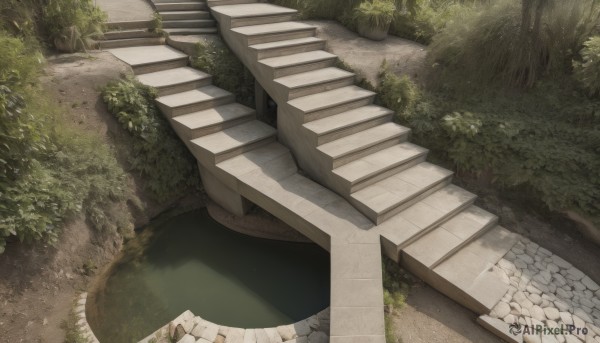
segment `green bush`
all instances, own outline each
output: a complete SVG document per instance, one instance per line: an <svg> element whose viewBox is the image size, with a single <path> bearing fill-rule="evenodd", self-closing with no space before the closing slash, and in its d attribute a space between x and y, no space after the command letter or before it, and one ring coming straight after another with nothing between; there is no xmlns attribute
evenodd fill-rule
<svg viewBox="0 0 600 343"><path fill-rule="evenodd" d="M66 42L69 48L73 50L81 49L86 47L86 39L101 35L103 31L103 25L106 19L106 15L101 9L94 5L93 0L48 0L43 12L43 18L44 28L48 35L50 40L57 48L61 48L59 42Z"/></svg>
<svg viewBox="0 0 600 343"><path fill-rule="evenodd" d="M353 19L359 24L374 28L386 28L391 22L394 16L396 9L394 2L389 0L368 0L363 2L357 7L354 10Z"/></svg>
<svg viewBox="0 0 600 343"><path fill-rule="evenodd" d="M432 74L446 76L480 84L495 82L505 85L531 87L546 74L568 73L574 52L578 51L591 32L600 15L600 8L594 0L578 0L559 2L548 2L545 7L539 6L530 22L523 18L528 18L519 2L511 0L504 0L469 11L457 12L442 31L434 37L429 49L429 64L438 66Z"/></svg>
<svg viewBox="0 0 600 343"><path fill-rule="evenodd" d="M575 61L573 64L575 77L582 85L588 94L593 95L591 96L600 94L600 36L595 36L586 41L585 46L580 53L582 61Z"/></svg>
<svg viewBox="0 0 600 343"><path fill-rule="evenodd" d="M196 165L196 161L162 116L154 101L157 95L155 90L139 83L132 78L124 80L119 80L109 83L103 90L103 99L107 104L110 112L116 116L122 127L130 133L133 138L133 144L129 158L132 170L144 178L146 184L146 188L156 200L162 201L178 195L187 194L191 190L198 189L200 179Z"/></svg>
<svg viewBox="0 0 600 343"><path fill-rule="evenodd" d="M381 78L381 82L379 90L379 95L382 102L397 113L410 114L412 111L419 97L419 92L417 86L405 75L401 77L387 71L385 63L380 74Z"/></svg>
<svg viewBox="0 0 600 343"><path fill-rule="evenodd" d="M232 51L222 44L213 42L199 42L196 46L196 50L192 59L192 66L195 68L212 75L214 85L235 94L236 101L247 106L254 107L255 103L254 86L255 81L252 74L235 55Z"/></svg>
<svg viewBox="0 0 600 343"><path fill-rule="evenodd" d="M436 159L450 162L458 171L479 176L495 183L499 189L518 190L523 198L536 202L541 201L548 209L557 211L574 210L600 223L600 102L592 100L577 92L575 84L554 81L540 84L535 90L518 94L472 90L466 94L458 90L440 90L433 92L419 91L410 110L406 111L396 96L382 96L382 102L386 106L396 110L398 121L413 130L413 141L430 149ZM381 94L403 94L412 87L405 84L407 80L403 83L381 82ZM383 77L394 80L398 78L388 74Z"/></svg>
<svg viewBox="0 0 600 343"><path fill-rule="evenodd" d="M392 315L404 306L410 287L399 265L392 260L384 257L382 264L383 270L384 303L385 309L385 328L386 342L391 343L399 343L400 339L396 336Z"/></svg>

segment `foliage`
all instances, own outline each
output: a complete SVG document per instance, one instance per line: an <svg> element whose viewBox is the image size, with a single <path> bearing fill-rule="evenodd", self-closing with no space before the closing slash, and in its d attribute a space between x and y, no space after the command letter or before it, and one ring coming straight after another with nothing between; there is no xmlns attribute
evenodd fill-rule
<svg viewBox="0 0 600 343"><path fill-rule="evenodd" d="M167 121L163 119L154 101L157 95L155 90L139 83L132 78L124 80L119 80L109 83L103 90L103 99L107 104L110 112L115 115L122 127L129 132L134 139L129 158L132 170L138 173L146 182L146 188L155 199L160 201L189 192L190 189L197 189L199 185L199 177L194 157L188 151L170 127Z"/></svg>
<svg viewBox="0 0 600 343"><path fill-rule="evenodd" d="M460 171L489 178L499 188L520 190L524 198L544 203L550 210L574 210L598 221L600 213L600 101L590 99L577 92L577 86L572 82L554 80L542 83L534 90L515 94L489 89L485 91L450 87L430 92L420 92L409 111L398 105L395 97L382 97L384 105L396 110L398 121L413 129L413 141L430 149L437 157L452 163ZM381 88L383 94L402 93L406 85L383 82ZM395 78L385 73L384 78Z"/></svg>
<svg viewBox="0 0 600 343"><path fill-rule="evenodd" d="M573 64L575 77L581 84L588 94L592 95L592 96L600 94L600 36L594 36L584 43L584 47L580 53L582 61L575 61Z"/></svg>
<svg viewBox="0 0 600 343"><path fill-rule="evenodd" d="M90 0L48 0L43 12L43 17L44 29L48 34L51 42L56 44L57 40L68 41L72 47L78 47L85 48L85 39L103 34L103 24L106 19L106 14Z"/></svg>
<svg viewBox="0 0 600 343"><path fill-rule="evenodd" d="M578 51L591 32L600 15L600 9L595 0L576 0L560 2L539 2L549 4L538 12L531 24L523 19L523 10L518 1L502 0L486 6L480 6L471 11L457 12L447 24L443 31L435 36L429 50L430 64L438 65L433 74L444 76L448 74L459 76L467 81L480 83L495 82L510 86L531 87L545 75L568 72L574 53Z"/></svg>
<svg viewBox="0 0 600 343"><path fill-rule="evenodd" d="M392 260L384 257L384 261L382 262L383 272L384 299L385 313L385 326L386 342L391 343L399 343L400 339L396 336L392 316L396 311L400 309L405 305L405 301L409 291L409 285L399 265Z"/></svg>
<svg viewBox="0 0 600 343"><path fill-rule="evenodd" d="M390 0L366 0L354 9L354 15L353 17L356 22L373 28L384 28L388 27L394 17L396 9L394 2Z"/></svg>
<svg viewBox="0 0 600 343"><path fill-rule="evenodd" d="M152 21L151 26L151 31L157 33L164 33L163 28L163 19L159 12L154 12Z"/></svg>
<svg viewBox="0 0 600 343"><path fill-rule="evenodd" d="M405 75L400 77L392 73L387 70L386 62L385 60L380 73L381 79L381 83L379 93L382 102L388 105L388 107L398 113L410 113L413 109L416 102L419 96L419 92L417 86Z"/></svg>
<svg viewBox="0 0 600 343"><path fill-rule="evenodd" d="M232 51L221 43L211 42L199 42L196 46L196 51L192 59L192 66L195 68L212 75L214 85L233 93L236 97L236 101L247 106L254 107L255 103L254 92L254 78L252 74L235 55Z"/></svg>

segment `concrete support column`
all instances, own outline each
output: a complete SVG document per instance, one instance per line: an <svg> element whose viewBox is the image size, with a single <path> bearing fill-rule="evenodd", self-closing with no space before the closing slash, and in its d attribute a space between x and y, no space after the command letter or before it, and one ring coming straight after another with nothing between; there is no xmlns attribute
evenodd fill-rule
<svg viewBox="0 0 600 343"><path fill-rule="evenodd" d="M198 163L199 170L201 175L203 185L210 198L219 205L231 213L237 216L244 216L253 204L238 193L227 186L219 180L208 170Z"/></svg>
<svg viewBox="0 0 600 343"><path fill-rule="evenodd" d="M260 84L256 79L255 82L255 97L257 118L264 119L268 114L268 103L269 95Z"/></svg>

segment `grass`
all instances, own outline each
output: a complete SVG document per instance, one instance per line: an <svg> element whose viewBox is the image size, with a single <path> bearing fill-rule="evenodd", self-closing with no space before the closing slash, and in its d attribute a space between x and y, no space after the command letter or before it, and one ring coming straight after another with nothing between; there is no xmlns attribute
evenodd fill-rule
<svg viewBox="0 0 600 343"><path fill-rule="evenodd" d="M405 304L406 298L410 290L409 281L406 274L396 262L384 256L383 265L383 277L384 295L385 317L385 327L386 343L400 343L403 341L396 335L396 331L394 326L393 317Z"/></svg>

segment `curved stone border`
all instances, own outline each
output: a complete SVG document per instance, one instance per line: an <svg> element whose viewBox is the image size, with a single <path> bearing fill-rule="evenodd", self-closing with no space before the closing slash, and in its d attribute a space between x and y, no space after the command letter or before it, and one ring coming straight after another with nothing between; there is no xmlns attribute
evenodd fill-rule
<svg viewBox="0 0 600 343"><path fill-rule="evenodd" d="M88 322L86 317L86 313L85 309L87 298L88 293L84 291L79 297L75 309L75 313L77 321L76 325L80 334L85 338L88 343L100 343L93 332Z"/></svg>
<svg viewBox="0 0 600 343"><path fill-rule="evenodd" d="M567 328L574 325L574 332L564 332L557 334L523 334L522 339L526 342L537 342L600 343L600 286L582 272L563 259L524 237L495 265L502 272L503 280L509 285L509 290L503 298L494 308L489 316L510 324L530 327L539 325L543 328Z"/></svg>
<svg viewBox="0 0 600 343"><path fill-rule="evenodd" d="M280 343L284 342L293 343L329 343L329 325L330 311L328 307L319 313L299 322L274 328L245 329L222 326L205 320L188 310L169 323L138 343L169 343L173 342L182 343Z"/></svg>

